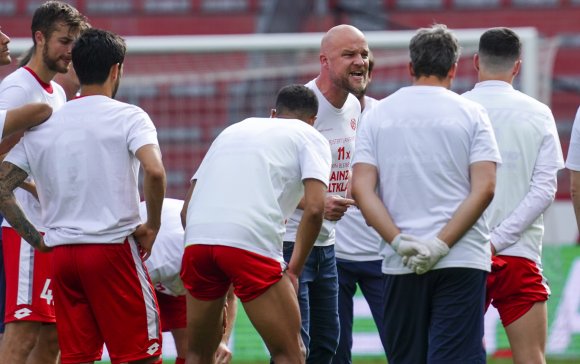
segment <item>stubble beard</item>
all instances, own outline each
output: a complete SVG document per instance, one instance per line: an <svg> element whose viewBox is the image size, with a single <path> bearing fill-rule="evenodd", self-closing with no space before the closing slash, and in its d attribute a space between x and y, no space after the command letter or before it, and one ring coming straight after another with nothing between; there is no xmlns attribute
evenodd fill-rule
<svg viewBox="0 0 580 364"><path fill-rule="evenodd" d="M69 66L68 65L64 67L60 66L58 62L60 60L59 58L55 59L51 58L48 53L48 44L45 44L43 48L43 54L42 52L43 62L47 68L51 71L59 73L67 73L69 68Z"/></svg>

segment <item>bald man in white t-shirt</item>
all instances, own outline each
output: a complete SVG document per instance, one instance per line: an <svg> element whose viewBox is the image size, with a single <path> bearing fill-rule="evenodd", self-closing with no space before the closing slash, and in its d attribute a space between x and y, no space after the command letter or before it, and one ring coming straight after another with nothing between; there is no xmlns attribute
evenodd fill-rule
<svg viewBox="0 0 580 364"><path fill-rule="evenodd" d="M557 172L564 167L562 152L554 118L549 107L513 88L513 82L521 67L521 42L517 34L509 28L491 28L480 37L478 53L473 58L479 81L472 90L463 95L485 107L491 120L503 161L497 172L497 182L493 201L485 212L491 231L491 247L494 255L492 269L487 282L487 307L490 303L497 308L509 339L514 363L545 363L545 349L547 333L547 301L550 291L542 271L543 212L553 203L557 188Z"/></svg>
<svg viewBox="0 0 580 364"><path fill-rule="evenodd" d="M340 325L338 313L338 278L335 255L335 224L355 201L346 196L351 167L351 160L354 149L355 136L361 108L357 99L352 93L364 87L368 61L369 48L364 35L360 30L352 26L343 24L332 28L325 34L321 42L320 57L320 74L305 85L317 94L319 105L318 117L314 126L329 142L332 155L332 169L326 203L324 222L316 243L300 277L299 299L302 322L302 337L308 351L307 362L315 364L330 363L337 349L340 335ZM292 251L292 244L295 240L298 222L301 216L300 204L297 209L288 220L286 233L284 237L286 260Z"/></svg>

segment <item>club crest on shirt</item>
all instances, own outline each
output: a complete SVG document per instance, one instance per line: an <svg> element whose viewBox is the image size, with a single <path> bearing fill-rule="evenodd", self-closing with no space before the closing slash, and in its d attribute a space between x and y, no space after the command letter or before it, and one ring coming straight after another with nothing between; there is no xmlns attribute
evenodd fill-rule
<svg viewBox="0 0 580 364"><path fill-rule="evenodd" d="M351 118L350 125L352 129L352 130L356 130L357 123L355 118Z"/></svg>

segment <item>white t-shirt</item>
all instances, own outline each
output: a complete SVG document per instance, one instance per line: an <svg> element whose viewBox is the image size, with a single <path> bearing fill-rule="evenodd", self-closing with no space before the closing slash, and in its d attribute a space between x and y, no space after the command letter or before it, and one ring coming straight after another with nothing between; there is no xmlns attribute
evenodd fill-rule
<svg viewBox="0 0 580 364"><path fill-rule="evenodd" d="M3 132L6 118L7 112L7 110L0 110L0 132L2 135L3 138Z"/></svg>
<svg viewBox="0 0 580 364"><path fill-rule="evenodd" d="M322 135L309 125L297 119L248 118L225 129L213 143L192 179L197 181L188 207L185 237L185 245L201 244L230 246L247 250L283 262L282 251L282 240L285 230L285 221L296 207L304 193L303 179L318 179L328 186L331 156L328 143Z"/></svg>
<svg viewBox="0 0 580 364"><path fill-rule="evenodd" d="M337 258L352 261L368 261L381 260L379 252L381 237L372 227L368 226L360 210L355 206L351 206L346 212L344 216L336 223L335 231L336 235L335 252ZM359 126L363 123L368 112L380 101L365 95L365 107L361 115L361 119Z"/></svg>
<svg viewBox="0 0 580 364"><path fill-rule="evenodd" d="M25 171L37 181L37 189L42 208L42 221L46 232L45 241L48 246L85 243L122 243L135 229L140 222L139 209L138 173L140 164L134 153L144 145L158 144L156 130L149 116L140 108L102 96L88 96L68 102L47 121L27 132L5 159Z"/></svg>
<svg viewBox="0 0 580 364"><path fill-rule="evenodd" d="M161 219L161 226L154 243L151 255L145 262L152 282L156 290L166 294L175 296L184 295L186 291L181 280L180 275L181 264L184 250L184 230L181 224L180 213L184 202L180 200L164 198ZM139 211L142 223L147 222L147 212L145 200L139 204Z"/></svg>
<svg viewBox="0 0 580 364"><path fill-rule="evenodd" d="M566 161L566 168L575 171L580 171L580 107L577 111L573 125L570 141L568 153Z"/></svg>
<svg viewBox="0 0 580 364"><path fill-rule="evenodd" d="M329 142L332 158L332 166L328 194L345 197L351 168L351 156L354 151L354 147L356 130L361 111L360 103L353 94L349 94L342 108L338 109L331 105L318 88L315 79L304 85L313 90L317 97L319 104L318 114L314 126ZM335 221L324 220L320 233L315 244L317 246L327 246L335 243ZM286 233L283 241L295 241L298 224L302 216L302 210L297 209L288 220Z"/></svg>
<svg viewBox="0 0 580 364"><path fill-rule="evenodd" d="M516 90L508 82L491 80L477 83L474 89L463 95L469 99L477 102L485 107L489 115L497 140L503 163L497 170L495 196L485 213L491 230L491 240L498 254L523 257L541 264L542 239L544 230L543 213L553 201L557 187L557 172L564 167L563 157L555 122L551 110L544 104Z"/></svg>
<svg viewBox="0 0 580 364"><path fill-rule="evenodd" d="M396 225L402 232L423 239L433 239L449 221L459 206L469 194L471 188L469 170L471 164L481 161L501 162L501 160L491 124L484 108L442 87L426 86L410 86L401 89L381 101L369 113L362 124L358 135L354 163L367 163L376 167L379 175L378 193ZM489 241L489 231L486 221L482 216L450 250L449 254L438 262L434 268L465 267L489 271L491 255ZM399 255L395 253L389 244L384 243L381 253L384 257L382 269L385 274L403 274L413 272L404 266Z"/></svg>
<svg viewBox="0 0 580 364"><path fill-rule="evenodd" d="M66 100L66 95L62 87L55 82L51 80L52 93L48 92L32 73L27 69L22 67L9 74L0 84L0 109L10 109L34 102L48 103L55 112L65 104ZM41 210L39 202L32 194L20 188L14 189L14 195L31 223L39 230L44 231L41 221ZM1 226L11 226L5 219Z"/></svg>

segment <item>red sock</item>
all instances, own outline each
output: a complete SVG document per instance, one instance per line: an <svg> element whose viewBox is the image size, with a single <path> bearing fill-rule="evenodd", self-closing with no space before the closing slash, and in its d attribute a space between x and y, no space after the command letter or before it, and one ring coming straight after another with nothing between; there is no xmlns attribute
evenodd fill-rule
<svg viewBox="0 0 580 364"><path fill-rule="evenodd" d="M183 358L177 357L175 363L176 364L185 364L185 359Z"/></svg>

